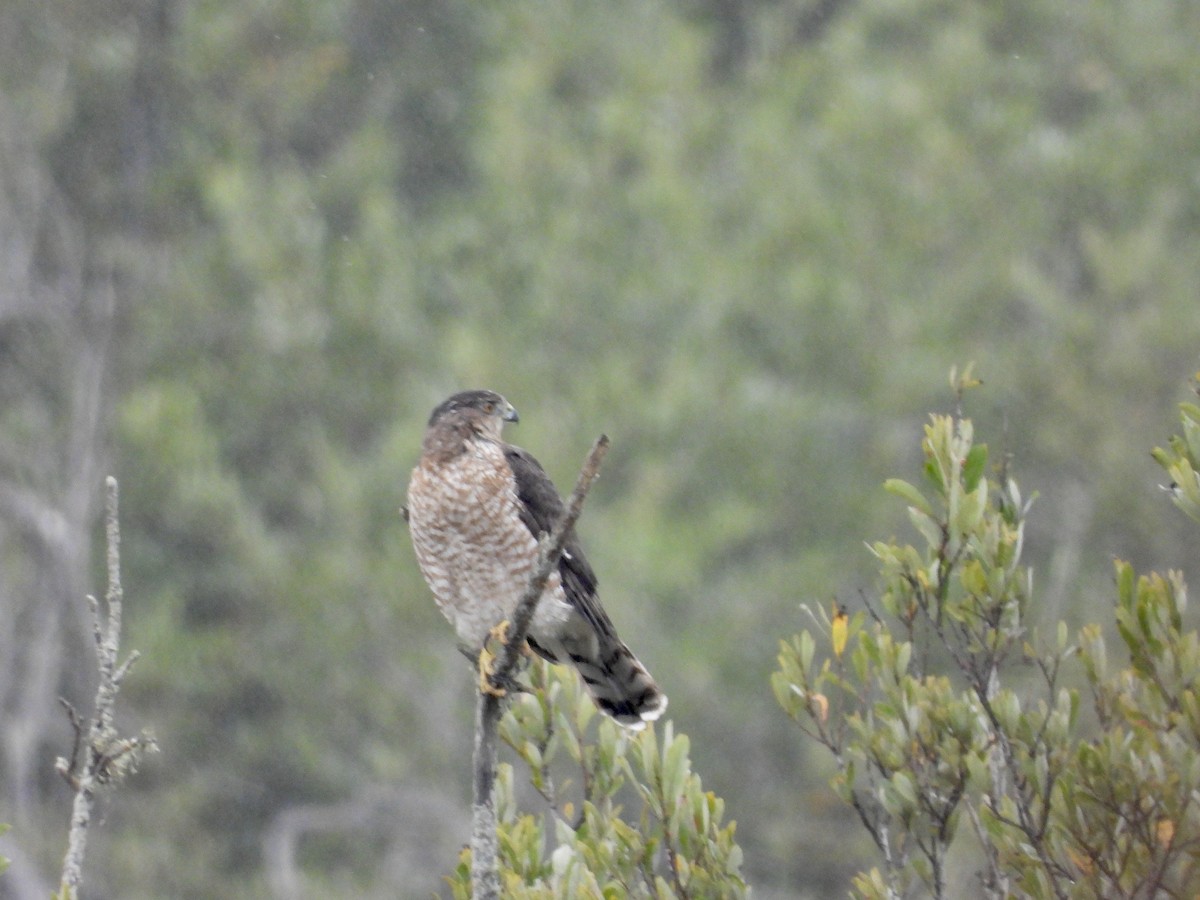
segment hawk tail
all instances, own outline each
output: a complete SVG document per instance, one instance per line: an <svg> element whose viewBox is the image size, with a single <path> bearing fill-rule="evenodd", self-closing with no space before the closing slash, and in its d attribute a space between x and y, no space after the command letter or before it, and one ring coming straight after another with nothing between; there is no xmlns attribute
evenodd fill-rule
<svg viewBox="0 0 1200 900"><path fill-rule="evenodd" d="M577 669L587 691L599 709L623 726L635 730L643 729L646 723L658 719L667 707L667 699L645 667L615 635L601 637L593 633L582 639L565 638L548 642L529 640L534 650L554 662L572 664Z"/></svg>

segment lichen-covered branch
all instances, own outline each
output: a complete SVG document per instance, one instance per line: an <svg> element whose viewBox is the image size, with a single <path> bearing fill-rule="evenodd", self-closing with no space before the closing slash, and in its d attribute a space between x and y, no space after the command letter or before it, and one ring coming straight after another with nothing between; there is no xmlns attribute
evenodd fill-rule
<svg viewBox="0 0 1200 900"><path fill-rule="evenodd" d="M481 690L477 707L474 755L474 792L471 846L473 895L478 900L493 900L500 896L500 880L497 866L496 825L494 794L498 741L497 728L501 713L500 697ZM510 627L493 669L493 679L498 684L505 684L512 676L535 611L548 579L560 560L565 542L581 513L586 496L597 476L610 442L606 435L600 435L586 459L564 513L551 532L540 540L538 563L510 621Z"/></svg>
<svg viewBox="0 0 1200 900"><path fill-rule="evenodd" d="M75 735L70 759L59 757L55 767L75 792L68 843L60 881L59 900L72 900L77 896L81 882L87 835L97 791L104 786L115 785L135 770L142 756L157 749L154 738L145 732L133 738L120 737L113 724L115 702L121 684L138 655L135 650L123 663L118 663L123 597L120 574L120 537L118 515L118 486L115 477L106 479L106 530L108 583L103 611L95 596L86 597L93 619L93 632L99 677L93 714L86 727L69 701L61 700L69 716Z"/></svg>

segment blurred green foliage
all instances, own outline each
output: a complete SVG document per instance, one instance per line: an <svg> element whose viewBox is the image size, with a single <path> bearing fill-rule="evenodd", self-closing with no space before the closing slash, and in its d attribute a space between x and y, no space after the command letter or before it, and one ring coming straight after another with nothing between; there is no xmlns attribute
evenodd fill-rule
<svg viewBox="0 0 1200 900"><path fill-rule="evenodd" d="M390 896L433 891L465 833L471 681L417 571L398 510L429 409L454 389L500 389L523 413L516 435L562 483L598 432L615 444L581 527L613 618L667 691L696 768L737 818L747 877L759 896L840 896L871 850L823 789L828 762L798 754L794 734L763 693L777 637L793 630L796 605L852 597L874 577L861 540L904 525L876 486L913 458L920 415L943 406L939 375L955 360L976 359L990 380L975 417L1044 497L1026 528L1044 616L1082 624L1111 589L1107 560L1117 554L1141 569L1171 566L1195 550L1189 535L1163 527L1144 435L1166 433L1181 374L1197 367L1200 193L1197 171L1200 7L1163 0L1087 4L705 0L479 4L462 0L266 0L248 5L221 0L12 0L0 9L0 108L8 163L27 151L41 166L33 175L5 169L6 197L41 179L60 190L42 209L79 222L79 245L61 242L116 297L107 442L123 488L128 644L144 655L125 692L131 718L155 728L164 752L112 812L90 861L96 891L129 898L280 895L279 864L316 895ZM71 400L63 361L76 351L47 323L0 321L0 426L6 475L27 469L31 432L56 449ZM334 810L377 792L387 784L395 828L361 820L279 842L296 810ZM66 821L53 784L37 785L49 821ZM61 847L48 838L36 855L52 871Z"/></svg>

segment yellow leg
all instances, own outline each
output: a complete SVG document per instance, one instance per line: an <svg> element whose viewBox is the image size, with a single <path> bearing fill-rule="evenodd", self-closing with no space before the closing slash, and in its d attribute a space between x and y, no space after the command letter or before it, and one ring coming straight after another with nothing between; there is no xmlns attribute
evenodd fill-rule
<svg viewBox="0 0 1200 900"><path fill-rule="evenodd" d="M479 682L479 689L481 693L486 694L500 698L506 696L506 690L493 682L492 678L494 671L495 654L489 649L489 643L493 640L497 640L503 645L507 643L509 624L508 620L503 620L490 631L478 658Z"/></svg>

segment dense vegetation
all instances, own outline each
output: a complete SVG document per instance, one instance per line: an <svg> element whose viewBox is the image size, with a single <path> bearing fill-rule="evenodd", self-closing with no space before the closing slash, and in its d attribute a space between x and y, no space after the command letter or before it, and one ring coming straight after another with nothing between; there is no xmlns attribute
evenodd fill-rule
<svg viewBox="0 0 1200 900"><path fill-rule="evenodd" d="M483 385L502 391L523 413L515 439L535 452L563 487L601 430L614 444L581 525L611 613L671 696L670 715L705 786L724 799L756 896L842 896L873 847L825 784L836 767L781 714L768 687L780 639L802 627L799 611L878 594L871 543L907 527L882 481L917 469L925 412L950 406L944 371L972 358L989 383L969 400L996 463L1011 455L1024 491L1041 495L1025 522L1026 558L1038 588L1029 623L1109 621L1115 555L1142 572L1190 564L1196 533L1177 526L1148 448L1165 440L1200 344L1195 285L1200 284L1199 5L1155 0L1085 4L708 0L609 3L152 0L11 0L0 8L0 595L12 627L0 629L0 694L5 720L0 814L11 895L46 897L61 853L69 799L49 768L70 737L55 696L87 697L88 640L82 597L103 581L90 552L105 472L122 480L127 644L144 654L122 697L132 725L154 727L163 751L107 810L88 861L95 893L124 897L421 896L440 889L466 837L472 681L417 572L398 510L428 409L453 389Z"/></svg>
<svg viewBox="0 0 1200 900"><path fill-rule="evenodd" d="M812 617L817 626L782 644L773 684L778 702L837 763L832 787L854 811L878 851L880 864L856 876L853 895L883 900L915 895L1056 898L1188 896L1199 886L1200 813L1194 802L1200 786L1200 635L1183 623L1188 599L1180 571L1138 577L1129 562L1116 561L1115 617L1122 652L1110 651L1101 624L1088 622L1073 636L1065 620L1040 629L1029 624L1036 593L1022 558L1026 515L1030 508L1007 466L989 466L988 446L976 440L970 419L936 415L924 432L922 484L891 478L886 487L905 500L918 539L914 545L882 540L871 547L880 564L881 596L853 615L838 607ZM1171 490L1178 506L1200 522L1200 480L1194 467L1200 456L1200 406L1183 405L1184 434L1154 453L1175 478Z"/></svg>

